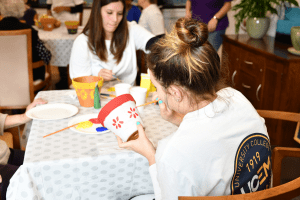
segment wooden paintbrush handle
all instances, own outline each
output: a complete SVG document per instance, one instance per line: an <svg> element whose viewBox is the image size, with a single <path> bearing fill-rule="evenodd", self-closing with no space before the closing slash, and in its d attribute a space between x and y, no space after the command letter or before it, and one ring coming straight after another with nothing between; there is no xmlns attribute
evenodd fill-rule
<svg viewBox="0 0 300 200"><path fill-rule="evenodd" d="M77 125L80 123L77 123L72 125L57 131L44 136L42 137L44 138L57 133L72 127Z"/></svg>

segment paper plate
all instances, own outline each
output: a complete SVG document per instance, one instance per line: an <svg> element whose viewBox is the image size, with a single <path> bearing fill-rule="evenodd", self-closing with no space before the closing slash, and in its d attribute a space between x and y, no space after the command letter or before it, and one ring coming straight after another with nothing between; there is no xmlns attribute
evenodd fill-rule
<svg viewBox="0 0 300 200"><path fill-rule="evenodd" d="M33 119L42 120L54 120L68 118L78 113L78 109L76 106L69 104L60 103L56 103L54 104L46 104L35 107L26 112L26 114L29 118Z"/></svg>
<svg viewBox="0 0 300 200"><path fill-rule="evenodd" d="M100 127L104 127L100 124L93 124L91 127L83 129L84 128L76 129L75 127L71 127L70 129L75 132L86 134L103 134L111 131L109 130L104 131L100 132L98 132L97 133L96 128ZM97 118L98 116L97 112L96 114L89 114L83 115L76 117L69 121L68 126L70 126L74 124L86 121L90 121L88 120L92 118Z"/></svg>

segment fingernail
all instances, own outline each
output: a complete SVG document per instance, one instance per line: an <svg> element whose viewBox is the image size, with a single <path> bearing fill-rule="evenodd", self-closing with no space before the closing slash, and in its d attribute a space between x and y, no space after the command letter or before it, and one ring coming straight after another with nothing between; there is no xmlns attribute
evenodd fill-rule
<svg viewBox="0 0 300 200"><path fill-rule="evenodd" d="M158 97L155 99L158 100Z"/></svg>
<svg viewBox="0 0 300 200"><path fill-rule="evenodd" d="M158 103L160 104L163 103L162 99L161 101L160 99Z"/></svg>
<svg viewBox="0 0 300 200"><path fill-rule="evenodd" d="M140 125L140 122L135 123L138 125Z"/></svg>

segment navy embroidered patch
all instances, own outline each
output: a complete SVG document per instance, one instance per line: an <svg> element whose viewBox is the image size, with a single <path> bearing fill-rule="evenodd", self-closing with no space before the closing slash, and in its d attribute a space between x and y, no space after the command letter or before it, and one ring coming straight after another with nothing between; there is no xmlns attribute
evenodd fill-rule
<svg viewBox="0 0 300 200"><path fill-rule="evenodd" d="M270 143L268 137L262 134L258 133L254 133L246 137L240 144L235 157L234 170L234 175L231 182L231 194L240 194L249 193L266 189L270 187L271 175L271 148Z"/></svg>

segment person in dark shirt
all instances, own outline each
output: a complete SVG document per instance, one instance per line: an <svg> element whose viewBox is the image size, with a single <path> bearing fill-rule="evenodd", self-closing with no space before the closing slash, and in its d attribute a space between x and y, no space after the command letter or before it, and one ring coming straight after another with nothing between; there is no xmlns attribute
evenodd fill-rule
<svg viewBox="0 0 300 200"><path fill-rule="evenodd" d="M208 25L209 36L208 40L212 45L215 49L217 52L223 41L223 39L222 35L224 35L227 27L228 27L229 23L227 15L227 13L231 8L231 1L233 0L200 0L202 1L196 0L187 0L186 3L186 18L193 18L199 20L200 20Z"/></svg>
<svg viewBox="0 0 300 200"><path fill-rule="evenodd" d="M31 7L29 3L28 5L28 0L24 0L25 6L25 10L26 8L24 15L19 19L21 20L25 20L28 25L32 26L36 23L33 21L38 20L38 15L36 11L32 8Z"/></svg>
<svg viewBox="0 0 300 200"><path fill-rule="evenodd" d="M127 21L136 21L138 24L139 19L141 15L141 11L140 10L137 6L133 5L132 4L132 0L127 0L125 1L126 5Z"/></svg>

